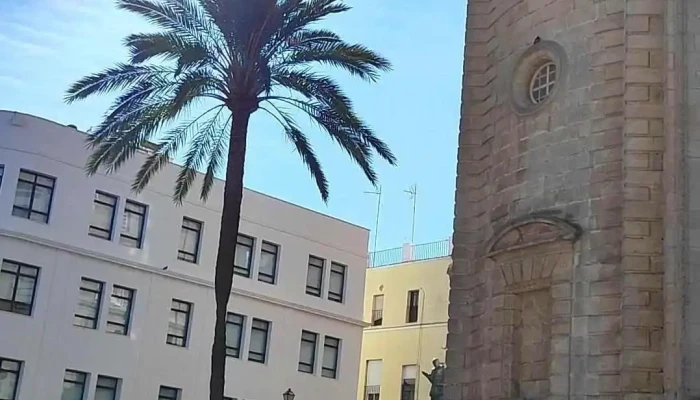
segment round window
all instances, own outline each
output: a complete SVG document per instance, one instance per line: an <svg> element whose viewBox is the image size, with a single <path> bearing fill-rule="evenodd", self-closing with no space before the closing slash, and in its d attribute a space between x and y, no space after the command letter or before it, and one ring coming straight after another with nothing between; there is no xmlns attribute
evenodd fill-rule
<svg viewBox="0 0 700 400"><path fill-rule="evenodd" d="M547 62L538 68L533 75L530 82L530 97L533 103L537 104L545 100L552 93L557 77L557 71L556 64L552 62Z"/></svg>

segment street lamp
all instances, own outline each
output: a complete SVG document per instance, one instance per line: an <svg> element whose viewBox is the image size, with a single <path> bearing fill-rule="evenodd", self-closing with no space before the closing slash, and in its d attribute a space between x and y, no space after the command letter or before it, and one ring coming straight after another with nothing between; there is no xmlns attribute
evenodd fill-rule
<svg viewBox="0 0 700 400"><path fill-rule="evenodd" d="M295 396L295 394L290 387L283 393L283 400L294 400Z"/></svg>

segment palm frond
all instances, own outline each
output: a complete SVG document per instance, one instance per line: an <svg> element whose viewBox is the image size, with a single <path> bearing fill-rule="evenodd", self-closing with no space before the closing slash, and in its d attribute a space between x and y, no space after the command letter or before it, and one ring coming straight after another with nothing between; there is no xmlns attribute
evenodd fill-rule
<svg viewBox="0 0 700 400"><path fill-rule="evenodd" d="M160 66L152 66L125 64L120 63L113 67L98 73L87 76L77 81L68 89L64 99L67 103L71 103L75 101L84 99L92 95L106 93L117 90L128 88L146 80L152 80L165 79L174 72L172 68Z"/></svg>
<svg viewBox="0 0 700 400"><path fill-rule="evenodd" d="M159 58L163 60L176 60L183 57L193 58L191 53L196 54L201 59L207 56L206 50L194 42L174 32L159 32L155 33L132 34L125 38L124 43L130 54L132 64L140 64L155 58Z"/></svg>
<svg viewBox="0 0 700 400"><path fill-rule="evenodd" d="M388 71L392 68L389 61L377 53L359 44L349 44L342 41L327 41L325 42L310 42L303 46L297 47L281 64L287 66L302 65L315 62L343 69L349 72L353 75L369 81L376 81L379 77L379 73L383 71Z"/></svg>
<svg viewBox="0 0 700 400"><path fill-rule="evenodd" d="M205 203L208 199L214 184L216 174L223 166L227 157L228 140L230 129L228 128L232 118L228 119L219 130L220 131L213 144L208 160L206 170L204 176L200 193L200 199Z"/></svg>

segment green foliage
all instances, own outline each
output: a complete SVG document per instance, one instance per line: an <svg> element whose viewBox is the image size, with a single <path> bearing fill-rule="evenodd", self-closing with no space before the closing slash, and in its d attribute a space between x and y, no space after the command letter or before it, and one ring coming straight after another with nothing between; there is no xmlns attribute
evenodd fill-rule
<svg viewBox="0 0 700 400"><path fill-rule="evenodd" d="M151 178L180 151L185 151L184 163L175 183L174 200L180 204L191 188L199 170L206 171L199 196L206 201L213 185L215 175L225 164L232 120L238 115L262 110L280 123L282 131L308 168L325 202L329 193L328 183L319 160L308 138L286 110L290 106L304 112L345 151L374 185L377 181L372 158L376 154L393 165L397 161L390 150L356 114L351 101L332 78L311 71L318 64L339 68L367 81L377 81L380 72L390 70L389 61L362 45L347 43L332 31L313 28L314 24L331 15L347 11L349 7L337 0L117 0L118 8L138 14L159 28L160 32L129 35L124 41L130 56L128 61L78 80L68 90L65 98L68 103L114 91L120 94L87 140L92 151L85 170L91 175L101 169L114 172L148 141L160 133L155 150L142 165L132 185L134 191L139 192L147 186ZM216 106L185 122L176 123L204 100L213 101ZM165 126L174 126L163 132Z"/></svg>

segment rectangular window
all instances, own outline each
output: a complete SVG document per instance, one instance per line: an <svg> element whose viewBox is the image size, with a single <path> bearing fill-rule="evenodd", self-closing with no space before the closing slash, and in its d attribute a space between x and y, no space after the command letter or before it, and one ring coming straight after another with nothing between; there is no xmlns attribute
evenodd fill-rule
<svg viewBox="0 0 700 400"><path fill-rule="evenodd" d="M371 322L372 326L381 326L383 322L383 305L384 295L374 295L373 300Z"/></svg>
<svg viewBox="0 0 700 400"><path fill-rule="evenodd" d="M120 379L106 376L98 375L94 400L117 400L117 391Z"/></svg>
<svg viewBox="0 0 700 400"><path fill-rule="evenodd" d="M315 370L316 349L318 334L307 331L302 331L301 340L298 370L302 372L314 374Z"/></svg>
<svg viewBox="0 0 700 400"><path fill-rule="evenodd" d="M324 347L322 369L322 376L329 378L337 378L338 355L339 357L340 340L326 335L324 342Z"/></svg>
<svg viewBox="0 0 700 400"><path fill-rule="evenodd" d="M17 186L12 215L23 218L44 223L48 223L55 183L55 178L41 174L25 170L20 170Z"/></svg>
<svg viewBox="0 0 700 400"><path fill-rule="evenodd" d="M131 316L132 305L134 297L134 290L124 287L114 285L112 291L109 308L106 332L123 335L127 335L129 331L130 320Z"/></svg>
<svg viewBox="0 0 700 400"><path fill-rule="evenodd" d="M382 371L382 360L368 360L366 366L365 389L365 400L380 400L380 390Z"/></svg>
<svg viewBox="0 0 700 400"><path fill-rule="evenodd" d="M62 395L61 396L61 400L83 400L84 396L87 379L87 373L81 372L80 371L66 370L64 375Z"/></svg>
<svg viewBox="0 0 700 400"><path fill-rule="evenodd" d="M240 353L242 345L243 333L245 322L245 316L234 313L227 313L226 330L226 355L236 358L240 358Z"/></svg>
<svg viewBox="0 0 700 400"><path fill-rule="evenodd" d="M413 323L418 321L419 292L419 290L412 290L408 292L406 319L406 323Z"/></svg>
<svg viewBox="0 0 700 400"><path fill-rule="evenodd" d="M401 393L400 400L414 400L415 396L415 389L417 373L418 370L417 365L404 365L402 368L402 372Z"/></svg>
<svg viewBox="0 0 700 400"><path fill-rule="evenodd" d="M116 211L117 201L117 197L113 195L98 191L96 191L93 203L93 213L91 222L89 228L89 235L95 237L107 240L112 240L114 221Z"/></svg>
<svg viewBox="0 0 700 400"><path fill-rule="evenodd" d="M260 268L258 274L258 279L259 281L271 284L275 284L278 259L278 254L279 246L268 242L262 241L261 253Z"/></svg>
<svg viewBox="0 0 700 400"><path fill-rule="evenodd" d="M345 282L345 276L346 266L333 262L331 263L330 278L328 293L328 298L329 300L341 303L343 302L343 298Z"/></svg>
<svg viewBox="0 0 700 400"><path fill-rule="evenodd" d="M250 347L248 357L249 360L261 363L265 363L266 360L270 322L263 320L253 318L252 324L250 342Z"/></svg>
<svg viewBox="0 0 700 400"><path fill-rule="evenodd" d="M96 329L98 324L99 312L102 297L103 283L98 281L93 280L86 278L81 278L81 282L77 306L74 316L74 325L91 329Z"/></svg>
<svg viewBox="0 0 700 400"><path fill-rule="evenodd" d="M180 389L171 387L164 386L160 386L158 400L179 400L180 396Z"/></svg>
<svg viewBox="0 0 700 400"><path fill-rule="evenodd" d="M183 220L181 230L180 243L178 251L178 259L192 263L197 263L199 251L202 229L202 223L183 216Z"/></svg>
<svg viewBox="0 0 700 400"><path fill-rule="evenodd" d="M36 291L39 272L39 268L6 260L4 260L0 269L0 310L25 315L31 315Z"/></svg>
<svg viewBox="0 0 700 400"><path fill-rule="evenodd" d="M313 295L311 296L321 297L321 295L323 284L323 279L325 260L314 256L309 255L308 266L306 285L306 294Z"/></svg>
<svg viewBox="0 0 700 400"><path fill-rule="evenodd" d="M254 243L254 239L248 236L239 234L237 237L237 241L235 253L234 268L234 274L245 277L250 278L251 274Z"/></svg>
<svg viewBox="0 0 700 400"><path fill-rule="evenodd" d="M120 237L120 243L125 246L136 248L142 248L144 232L147 206L130 200L126 200L124 210L122 231Z"/></svg>
<svg viewBox="0 0 700 400"><path fill-rule="evenodd" d="M188 331L190 323L192 304L174 299L173 298L170 313L170 320L169 322L166 343L184 348L187 344Z"/></svg>
<svg viewBox="0 0 700 400"><path fill-rule="evenodd" d="M0 165L0 187L2 186L2 182L4 174L4 165Z"/></svg>
<svg viewBox="0 0 700 400"><path fill-rule="evenodd" d="M4 358L0 358L0 400L16 400L18 389L21 370L22 362Z"/></svg>

